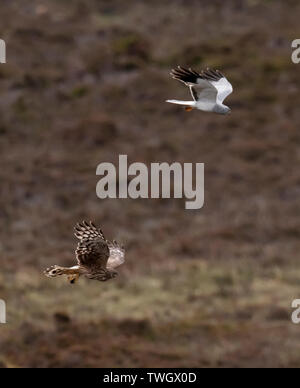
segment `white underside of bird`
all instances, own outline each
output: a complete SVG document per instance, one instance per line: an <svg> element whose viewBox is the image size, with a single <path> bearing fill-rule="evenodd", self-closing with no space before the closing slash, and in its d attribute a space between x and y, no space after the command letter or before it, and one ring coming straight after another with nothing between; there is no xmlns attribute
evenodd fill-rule
<svg viewBox="0 0 300 388"><path fill-rule="evenodd" d="M231 109L223 103L227 96L231 94L233 90L232 85L220 71L208 69L199 73L190 68L188 69L178 66L178 68L172 70L171 74L175 80L176 79L182 82L187 86L188 86L193 97L193 101L171 100L167 100L168 103L183 105L185 106L187 111L195 109L207 112L212 112L220 114L227 114L231 112Z"/></svg>

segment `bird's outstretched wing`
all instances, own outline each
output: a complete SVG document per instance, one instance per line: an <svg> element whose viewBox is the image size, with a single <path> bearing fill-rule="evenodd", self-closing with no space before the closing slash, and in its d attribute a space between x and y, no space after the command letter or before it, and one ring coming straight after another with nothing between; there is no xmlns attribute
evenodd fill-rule
<svg viewBox="0 0 300 388"><path fill-rule="evenodd" d="M114 269L118 267L124 263L125 261L125 251L124 247L119 245L116 241L112 241L114 242L108 244L110 253L109 258L107 264L107 268L110 269Z"/></svg>
<svg viewBox="0 0 300 388"><path fill-rule="evenodd" d="M177 68L172 70L171 74L173 78L178 80L186 84L190 89L192 95L195 101L199 101L209 103L222 103L228 95L232 93L233 89L231 84L221 72L217 70L212 70L208 69L199 73L192 69L191 68L187 69L183 67L178 66Z"/></svg>
<svg viewBox="0 0 300 388"><path fill-rule="evenodd" d="M75 235L79 240L79 242L76 251L76 257L79 265L84 266L90 268L95 266L103 268L106 268L108 258L110 254L110 250L108 246L108 243L104 236L102 231L95 226L92 222L88 223L84 221L76 225L75 230Z"/></svg>

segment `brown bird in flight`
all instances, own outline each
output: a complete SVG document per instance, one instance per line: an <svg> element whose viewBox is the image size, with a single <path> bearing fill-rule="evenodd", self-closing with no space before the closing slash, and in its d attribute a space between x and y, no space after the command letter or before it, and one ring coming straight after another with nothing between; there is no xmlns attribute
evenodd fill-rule
<svg viewBox="0 0 300 388"><path fill-rule="evenodd" d="M44 274L48 277L54 277L62 275L67 275L69 282L74 284L78 279L82 275L90 279L101 281L106 281L115 277L119 274L115 269L125 262L125 249L115 241L111 242L106 239L101 229L98 228L91 222L84 221L76 225L75 230L75 235L79 240L78 246L75 252L78 265L71 267L63 267L56 265L52 266L44 271Z"/></svg>

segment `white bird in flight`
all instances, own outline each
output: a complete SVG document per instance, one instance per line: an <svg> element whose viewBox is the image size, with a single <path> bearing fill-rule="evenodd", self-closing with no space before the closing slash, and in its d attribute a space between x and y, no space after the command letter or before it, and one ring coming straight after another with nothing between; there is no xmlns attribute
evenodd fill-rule
<svg viewBox="0 0 300 388"><path fill-rule="evenodd" d="M231 94L233 90L232 85L220 71L208 69L199 73L190 68L188 69L178 66L177 68L172 70L171 73L172 77L184 83L190 90L194 100L192 101L171 100L167 100L167 102L175 104L186 105L185 110L190 111L196 109L207 112L212 112L220 114L227 114L231 112L231 109L223 103L227 96Z"/></svg>

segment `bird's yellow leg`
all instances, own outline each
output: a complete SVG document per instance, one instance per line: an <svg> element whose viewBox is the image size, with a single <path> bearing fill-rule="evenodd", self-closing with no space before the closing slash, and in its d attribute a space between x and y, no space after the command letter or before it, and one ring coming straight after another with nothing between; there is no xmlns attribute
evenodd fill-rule
<svg viewBox="0 0 300 388"><path fill-rule="evenodd" d="M79 274L76 274L68 276L68 280L71 284L75 284L76 282L79 278Z"/></svg>
<svg viewBox="0 0 300 388"><path fill-rule="evenodd" d="M193 110L193 108L191 107L185 107L185 111L189 112Z"/></svg>

